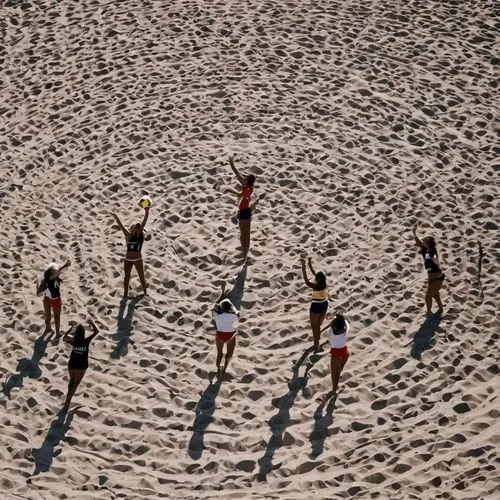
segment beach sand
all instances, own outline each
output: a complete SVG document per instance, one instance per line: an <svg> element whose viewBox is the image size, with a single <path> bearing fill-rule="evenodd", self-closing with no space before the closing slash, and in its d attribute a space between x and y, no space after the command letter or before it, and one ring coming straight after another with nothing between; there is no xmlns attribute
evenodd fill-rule
<svg viewBox="0 0 500 500"><path fill-rule="evenodd" d="M224 1L28 2L9 0L0 8L2 85L0 96L0 205L2 225L0 336L0 486L3 498L159 499L498 499L499 384L498 367L498 171L494 160L496 101L493 2ZM63 328L92 314L102 332L91 346L90 365L67 416L57 416L66 394L68 347L45 335L42 303L34 289L48 263L68 258L73 265L63 272ZM342 310L351 324L348 359L337 399L325 399L331 387L327 346L318 357L310 357L309 292L301 277L299 254L305 250L328 276L331 311ZM122 300L124 241L110 214L115 210L128 225L142 219L138 198L147 192L153 200L144 252L150 296L141 299L138 277L133 273L131 298ZM222 281L227 281L242 309L235 355L223 380L215 380L215 351L211 311ZM423 301L426 280L411 230L419 221L419 235L435 234L446 279L442 293L446 313L426 319ZM235 198L223 191L236 185L227 160L231 153L241 171L257 175L249 266L237 262L239 239Z"/></svg>

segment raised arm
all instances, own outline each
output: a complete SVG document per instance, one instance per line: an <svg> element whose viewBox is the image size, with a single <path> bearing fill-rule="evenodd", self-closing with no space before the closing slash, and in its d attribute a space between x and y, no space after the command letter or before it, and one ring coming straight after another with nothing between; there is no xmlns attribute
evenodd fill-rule
<svg viewBox="0 0 500 500"><path fill-rule="evenodd" d="M124 227L116 213L113 213L112 215L127 240L130 238L130 234L128 230Z"/></svg>
<svg viewBox="0 0 500 500"><path fill-rule="evenodd" d="M70 267L71 265L71 261L68 259L65 263L59 270L57 274L59 276L60 273L66 268Z"/></svg>
<svg viewBox="0 0 500 500"><path fill-rule="evenodd" d="M88 338L91 340L92 340L98 335L99 331L97 327L92 319L88 319L90 320L88 322L93 331L92 335Z"/></svg>
<svg viewBox="0 0 500 500"><path fill-rule="evenodd" d="M144 229L148 220L149 214L149 207L145 207L144 210L145 211L142 223L141 224L141 231Z"/></svg>
<svg viewBox="0 0 500 500"><path fill-rule="evenodd" d="M329 329L332 325L334 321L335 317L335 315L333 315L331 321L324 327L320 330L320 334L321 333Z"/></svg>
<svg viewBox="0 0 500 500"><path fill-rule="evenodd" d="M309 281L307 274L306 265L306 261L305 257L301 257L301 265L303 278L305 283L308 287L313 288L313 284Z"/></svg>
<svg viewBox="0 0 500 500"><path fill-rule="evenodd" d="M316 275L316 273L314 269L313 270L312 262L312 258L310 257L308 257L308 265L310 270L313 275Z"/></svg>
<svg viewBox="0 0 500 500"><path fill-rule="evenodd" d="M244 184L244 179L240 174L236 168L234 164L234 160L232 156L230 156L229 161L230 166L233 172L237 178L239 182L243 187Z"/></svg>
<svg viewBox="0 0 500 500"><path fill-rule="evenodd" d="M416 224L413 228L413 234L415 241L416 244L421 248L425 248L424 244L422 242L417 236L416 231L417 231L417 227Z"/></svg>
<svg viewBox="0 0 500 500"><path fill-rule="evenodd" d="M64 335L62 340L68 344L73 345L74 336L73 334L75 327L75 325L72 325Z"/></svg>

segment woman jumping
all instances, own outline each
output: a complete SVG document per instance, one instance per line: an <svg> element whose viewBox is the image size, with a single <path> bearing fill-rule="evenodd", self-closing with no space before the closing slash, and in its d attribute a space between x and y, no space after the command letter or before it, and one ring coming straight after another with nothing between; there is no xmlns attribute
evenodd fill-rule
<svg viewBox="0 0 500 500"><path fill-rule="evenodd" d="M239 173L234 164L232 155L229 159L229 163L232 170L240 183L241 189L239 193L232 190L227 190L230 192L237 195L239 198L239 211L238 215L240 232L240 241L244 257L247 256L250 246L251 213L250 203L256 178L252 173L244 177Z"/></svg>
<svg viewBox="0 0 500 500"><path fill-rule="evenodd" d="M51 313L54 312L54 319L56 336L60 336L60 318L62 306L61 294L60 287L63 280L60 278L60 274L63 270L71 265L69 259L60 269L55 262L50 263L44 273L44 277L37 286L36 293L39 295L44 294L43 302L45 317L45 333L51 332Z"/></svg>
<svg viewBox="0 0 500 500"><path fill-rule="evenodd" d="M63 338L65 342L72 346L72 350L68 364L68 369L70 378L68 386L68 393L63 407L63 411L67 412L72 398L88 367L89 344L99 332L99 331L92 319L90 319L89 324L93 331L89 337L85 338L85 330L83 326L79 324L70 328Z"/></svg>
<svg viewBox="0 0 500 500"><path fill-rule="evenodd" d="M421 241L416 235L417 225L413 229L413 233L416 244L421 248L420 252L422 256L425 270L428 278L426 294L425 293L426 316L430 316L432 313L432 300L433 298L438 306L438 313L442 314L443 310L443 306L439 292L442 286L445 276L441 268L439 263L435 239L431 236L424 237Z"/></svg>
<svg viewBox="0 0 500 500"><path fill-rule="evenodd" d="M217 357L216 361L217 371L217 377L221 376L225 373L235 348L236 342L236 327L239 317L239 312L226 295L225 290L225 282L221 287L221 294L214 307L214 318L217 330L216 335L216 339ZM226 344L226 352L224 365L221 369L221 363L223 355L223 348Z"/></svg>
<svg viewBox="0 0 500 500"><path fill-rule="evenodd" d="M315 352L319 352L320 348L320 339L321 325L325 317L328 307L328 301L327 297L328 291L326 283L326 275L322 272L315 272L312 265L312 258L307 258L309 268L314 277L313 281L309 281L306 268L306 255L301 255L301 263L303 278L306 285L310 288L312 288L312 299L310 309L310 323L313 334L314 348Z"/></svg>
<svg viewBox="0 0 500 500"><path fill-rule="evenodd" d="M145 212L142 223L133 224L128 231L123 225L118 217L115 213L112 214L115 220L122 231L125 237L127 248L126 254L124 260L124 297L128 297L128 292L131 273L133 267L135 267L137 271L140 280L144 295L147 295L147 288L148 286L145 279L143 260L141 252L142 246L145 239L144 230L148 219L149 211L149 207L144 208Z"/></svg>
<svg viewBox="0 0 500 500"><path fill-rule="evenodd" d="M330 343L331 367L332 392L336 393L342 371L349 357L349 353L346 340L349 332L349 324L341 313L337 313L334 317L328 328L328 338Z"/></svg>

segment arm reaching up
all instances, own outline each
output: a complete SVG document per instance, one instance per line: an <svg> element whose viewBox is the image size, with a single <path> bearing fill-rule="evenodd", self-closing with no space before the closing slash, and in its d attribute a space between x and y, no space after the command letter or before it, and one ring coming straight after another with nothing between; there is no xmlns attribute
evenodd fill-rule
<svg viewBox="0 0 500 500"><path fill-rule="evenodd" d="M413 228L413 234L415 241L416 244L421 248L425 248L424 244L422 242L417 236L416 232L417 230L417 226L416 224Z"/></svg>
<svg viewBox="0 0 500 500"><path fill-rule="evenodd" d="M303 278L305 283L308 287L313 288L313 284L309 281L307 274L306 265L306 260L304 256L302 256L300 260L301 260L301 266Z"/></svg>
<svg viewBox="0 0 500 500"><path fill-rule="evenodd" d="M244 180L243 178L238 171L235 166L233 157L231 156L230 155L229 162L230 166L233 172L237 178L241 186L245 185L244 184Z"/></svg>
<svg viewBox="0 0 500 500"><path fill-rule="evenodd" d="M129 232L123 225L116 213L112 213L112 215L127 240L130 238L130 234Z"/></svg>

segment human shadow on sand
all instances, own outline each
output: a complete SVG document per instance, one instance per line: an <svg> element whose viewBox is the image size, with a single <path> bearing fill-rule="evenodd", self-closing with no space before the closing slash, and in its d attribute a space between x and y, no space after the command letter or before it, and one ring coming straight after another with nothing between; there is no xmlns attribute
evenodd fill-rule
<svg viewBox="0 0 500 500"><path fill-rule="evenodd" d="M195 414L196 416L192 427L193 433L188 446L188 454L193 460L197 460L201 457L204 447L204 435L208 426L213 420L213 414L215 410L215 401L221 387L222 379L220 378L215 378L215 382L211 379L208 386L202 394L198 403L195 408Z"/></svg>
<svg viewBox="0 0 500 500"><path fill-rule="evenodd" d="M247 274L247 264L245 263L242 267L240 271L235 275L235 282L232 290L228 293L228 297L237 309L241 308L242 301L244 293L244 287Z"/></svg>
<svg viewBox="0 0 500 500"><path fill-rule="evenodd" d="M333 422L333 414L337 398L337 394L331 394L330 392L331 397L324 398L314 413L314 427L309 437L311 445L311 456L315 458L322 454L324 450L324 445L325 441L328 436L328 431L329 427Z"/></svg>
<svg viewBox="0 0 500 500"><path fill-rule="evenodd" d="M128 345L133 343L130 338L133 328L132 323L136 305L140 298L141 297L128 298L130 297L123 297L121 301L117 319L117 329L112 339L116 341L116 345L110 356L111 359L119 359L128 353Z"/></svg>
<svg viewBox="0 0 500 500"><path fill-rule="evenodd" d="M61 453L61 449L56 450L56 448L60 442L64 440L66 434L70 427L75 411L79 408L77 407L66 413L67 412L60 411L57 416L52 422L50 426L47 434L40 448L31 450L35 463L35 469L32 476L48 471L52 465L53 459Z"/></svg>
<svg viewBox="0 0 500 500"><path fill-rule="evenodd" d="M33 354L31 358L24 358L18 361L18 364L16 369L18 373L14 373L7 376L5 383L2 383L2 393L9 399L11 399L11 390L16 387L21 388L23 387L23 379L26 377L36 379L40 378L42 373L41 369L39 365L41 359L45 354L48 345L54 333L52 332L44 332L41 336L37 338L33 346Z"/></svg>
<svg viewBox="0 0 500 500"><path fill-rule="evenodd" d="M308 362L303 376L299 376L299 369L306 359L313 351L313 347L309 347L302 355L292 369L292 377L288 383L288 392L272 405L278 408L278 413L270 418L268 424L272 432L263 457L258 460L260 469L257 475L258 480L265 481L269 472L280 467L281 463L277 464L273 464L272 460L275 453L283 444L284 433L290 422L290 412L300 391L304 391L307 385L309 371L314 365L313 361Z"/></svg>
<svg viewBox="0 0 500 500"><path fill-rule="evenodd" d="M434 313L425 319L413 339L410 354L414 359L420 360L423 352L427 349L431 347L432 341L441 321L442 317L441 313Z"/></svg>

